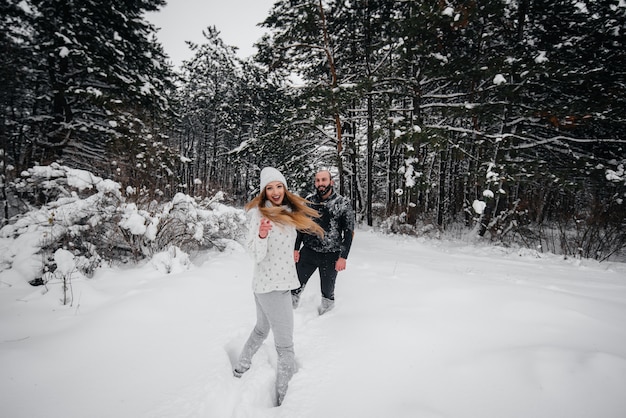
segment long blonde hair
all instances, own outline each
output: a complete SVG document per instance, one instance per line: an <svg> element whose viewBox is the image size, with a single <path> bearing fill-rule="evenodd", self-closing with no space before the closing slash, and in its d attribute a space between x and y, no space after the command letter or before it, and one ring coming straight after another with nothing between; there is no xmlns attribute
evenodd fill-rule
<svg viewBox="0 0 626 418"><path fill-rule="evenodd" d="M285 192L282 206L267 205L268 199L264 188L253 200L246 204L245 209L249 210L256 207L260 211L262 216L277 224L290 225L294 226L298 231L315 234L320 237L324 237L324 230L312 218L319 218L320 214L314 209L307 205L308 201L301 197L290 192L285 187Z"/></svg>

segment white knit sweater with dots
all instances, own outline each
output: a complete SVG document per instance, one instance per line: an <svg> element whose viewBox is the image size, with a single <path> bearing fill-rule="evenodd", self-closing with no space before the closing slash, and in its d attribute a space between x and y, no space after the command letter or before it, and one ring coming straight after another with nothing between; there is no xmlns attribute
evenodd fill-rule
<svg viewBox="0 0 626 418"><path fill-rule="evenodd" d="M259 209L253 208L248 213L249 218L248 229L247 249L255 261L252 285L254 293L267 293L273 291L284 291L298 288L300 284L298 280L294 258L294 248L297 232L294 226L274 224L265 239L261 239L258 234L261 216Z"/></svg>

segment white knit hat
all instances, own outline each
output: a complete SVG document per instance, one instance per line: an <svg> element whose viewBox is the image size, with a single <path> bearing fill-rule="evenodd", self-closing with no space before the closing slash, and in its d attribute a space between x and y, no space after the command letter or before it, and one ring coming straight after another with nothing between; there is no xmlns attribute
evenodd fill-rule
<svg viewBox="0 0 626 418"><path fill-rule="evenodd" d="M260 191L264 190L267 185L272 182L277 181L281 182L287 189L287 183L285 177L276 169L272 167L266 167L262 169L260 176Z"/></svg>

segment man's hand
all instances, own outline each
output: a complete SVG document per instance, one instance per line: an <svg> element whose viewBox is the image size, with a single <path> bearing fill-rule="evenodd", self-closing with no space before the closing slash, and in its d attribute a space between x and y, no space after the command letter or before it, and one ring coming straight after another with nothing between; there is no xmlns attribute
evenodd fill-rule
<svg viewBox="0 0 626 418"><path fill-rule="evenodd" d="M346 266L346 259L340 257L336 262L336 263L335 267L336 271L341 271L345 270Z"/></svg>

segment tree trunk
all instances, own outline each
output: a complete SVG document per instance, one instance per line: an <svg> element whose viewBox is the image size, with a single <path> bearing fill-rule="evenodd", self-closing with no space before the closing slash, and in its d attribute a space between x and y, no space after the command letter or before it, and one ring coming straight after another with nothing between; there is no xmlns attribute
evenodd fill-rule
<svg viewBox="0 0 626 418"><path fill-rule="evenodd" d="M342 156L343 147L342 140L342 127L341 118L339 112L339 108L335 98L334 91L337 86L337 81L338 79L334 59L334 55L331 47L322 0L319 0L319 10L322 26L324 41L324 50L328 60L331 77L330 90L331 88L332 105L334 113L334 118L337 141L337 161L339 181L339 193L343 195L345 189Z"/></svg>
<svg viewBox="0 0 626 418"><path fill-rule="evenodd" d="M367 191L366 212L367 226L373 226L372 204L373 182L372 175L373 177L373 148L374 126L374 121L372 97L370 93L367 96Z"/></svg>

